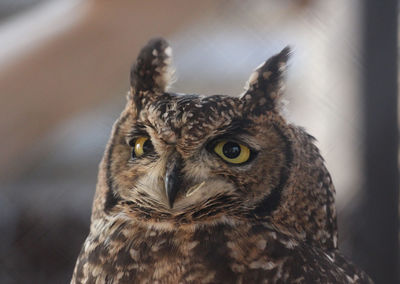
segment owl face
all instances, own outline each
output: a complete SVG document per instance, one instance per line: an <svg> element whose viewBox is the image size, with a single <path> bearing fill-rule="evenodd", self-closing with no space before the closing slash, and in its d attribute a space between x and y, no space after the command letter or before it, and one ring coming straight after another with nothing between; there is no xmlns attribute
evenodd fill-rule
<svg viewBox="0 0 400 284"><path fill-rule="evenodd" d="M231 215L239 218L261 210L272 211L277 202L276 191L280 190L286 178L291 157L289 140L281 129L284 122L277 109L277 103L281 90L282 75L288 56L289 50L285 49L256 70L250 77L246 91L241 97L230 97L221 95L207 96L175 94L165 91L171 77L170 64L170 48L163 39L154 39L143 49L131 71L131 90L126 108L114 127L113 133L107 152L107 181L109 188L105 205L106 210L121 211L134 217L159 220L173 219L179 222L188 222L213 219Z"/></svg>

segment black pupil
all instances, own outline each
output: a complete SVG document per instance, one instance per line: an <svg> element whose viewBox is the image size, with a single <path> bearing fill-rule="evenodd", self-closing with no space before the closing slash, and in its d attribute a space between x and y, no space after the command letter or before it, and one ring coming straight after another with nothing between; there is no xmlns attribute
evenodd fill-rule
<svg viewBox="0 0 400 284"><path fill-rule="evenodd" d="M143 152L145 153L151 151L153 148L153 146L150 140L151 139L148 139L144 142L143 147Z"/></svg>
<svg viewBox="0 0 400 284"><path fill-rule="evenodd" d="M223 147L223 154L227 157L231 159L237 158L240 154L241 151L240 146L240 145L234 142L227 142Z"/></svg>

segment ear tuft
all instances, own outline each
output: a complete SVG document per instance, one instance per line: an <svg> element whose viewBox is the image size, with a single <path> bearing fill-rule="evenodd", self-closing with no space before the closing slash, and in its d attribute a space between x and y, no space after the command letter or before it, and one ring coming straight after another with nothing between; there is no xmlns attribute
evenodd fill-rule
<svg viewBox="0 0 400 284"><path fill-rule="evenodd" d="M241 97L249 111L271 110L277 107L278 101L282 94L284 82L284 75L287 67L287 63L291 53L291 49L287 45L280 53L273 56L255 70L251 75L245 86L245 91Z"/></svg>
<svg viewBox="0 0 400 284"><path fill-rule="evenodd" d="M172 50L167 41L162 38L154 38L149 41L146 46L144 46L140 52L136 61L131 68L130 81L133 95L142 92L148 91L155 93L165 92L172 80L174 73L172 66L171 68L172 58Z"/></svg>

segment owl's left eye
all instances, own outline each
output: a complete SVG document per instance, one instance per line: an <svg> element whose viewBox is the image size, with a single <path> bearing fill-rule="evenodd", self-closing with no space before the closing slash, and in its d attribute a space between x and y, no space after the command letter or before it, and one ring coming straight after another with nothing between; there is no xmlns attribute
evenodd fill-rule
<svg viewBox="0 0 400 284"><path fill-rule="evenodd" d="M231 141L221 141L216 144L214 148L214 152L220 156L221 158L227 162L234 164L241 164L247 162L250 158L251 151L248 147L238 143Z"/></svg>
<svg viewBox="0 0 400 284"><path fill-rule="evenodd" d="M152 144L150 139L147 137L138 137L130 142L129 144L133 147L132 152L132 158L140 157L154 150L154 148Z"/></svg>

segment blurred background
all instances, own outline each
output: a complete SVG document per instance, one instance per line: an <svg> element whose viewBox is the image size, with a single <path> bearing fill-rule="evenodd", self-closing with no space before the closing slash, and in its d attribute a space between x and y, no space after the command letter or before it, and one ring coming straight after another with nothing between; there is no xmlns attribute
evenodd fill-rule
<svg viewBox="0 0 400 284"><path fill-rule="evenodd" d="M97 166L102 156L113 123L122 109L129 86L129 69L139 50L153 36L164 36L173 46L178 79L171 91L194 93L239 95L252 70L266 59L289 44L293 49L287 83L287 116L289 120L304 127L316 138L336 186L339 224L340 249L348 258L367 271L377 283L399 283L398 153L397 76L397 61L398 9L396 0L379 1L369 0L281 0L225 1L45 0L0 0L0 283L69 283L75 261L89 228L91 204L96 184Z"/></svg>

